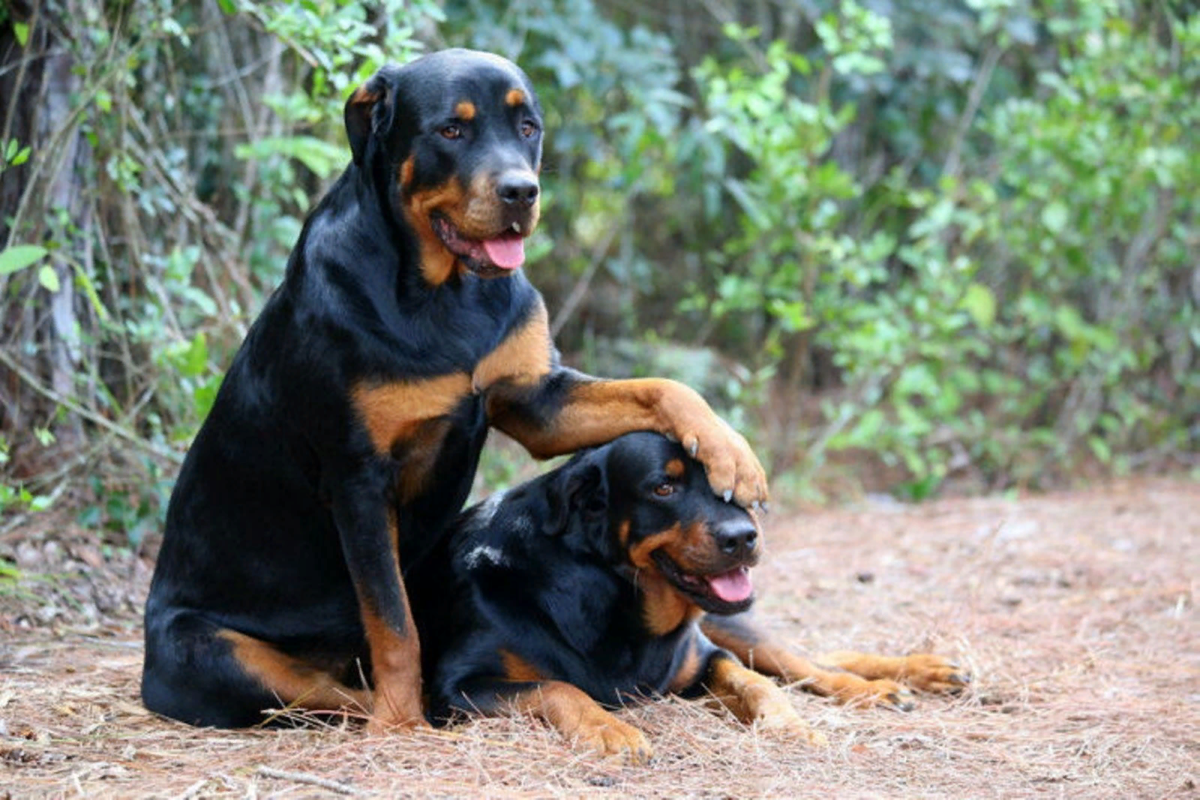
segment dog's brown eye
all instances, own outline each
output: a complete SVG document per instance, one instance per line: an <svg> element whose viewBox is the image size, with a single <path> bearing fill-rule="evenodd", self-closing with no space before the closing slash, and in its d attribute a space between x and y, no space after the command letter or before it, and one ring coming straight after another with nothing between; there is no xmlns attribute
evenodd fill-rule
<svg viewBox="0 0 1200 800"><path fill-rule="evenodd" d="M450 140L458 139L462 137L463 133L462 127L456 123L450 123L441 128L440 132L443 137Z"/></svg>
<svg viewBox="0 0 1200 800"><path fill-rule="evenodd" d="M660 497L667 497L671 495L675 492L675 486L670 483L663 483L658 485L654 489L654 493Z"/></svg>
<svg viewBox="0 0 1200 800"><path fill-rule="evenodd" d="M530 120L525 120L521 125L520 130L522 135L527 138L531 138L537 133L538 129L536 124Z"/></svg>

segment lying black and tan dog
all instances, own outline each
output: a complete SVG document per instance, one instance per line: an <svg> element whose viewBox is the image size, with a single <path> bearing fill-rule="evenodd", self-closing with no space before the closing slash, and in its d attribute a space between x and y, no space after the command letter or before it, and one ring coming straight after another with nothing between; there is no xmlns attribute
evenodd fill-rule
<svg viewBox="0 0 1200 800"><path fill-rule="evenodd" d="M740 719L814 743L822 741L799 717L786 694L768 678L745 667L734 652L760 671L804 682L808 689L847 701L884 702L907 707L909 691L895 681L902 678L930 691L960 688L968 678L951 663L933 654L891 658L845 653L824 669L760 639L739 615L754 601L749 571L762 551L758 528L751 514L712 495L701 467L680 446L654 433L633 433L575 456L566 465L465 511L426 569L415 570L409 587L426 650L432 716L436 719L515 708L541 717L581 745L609 754L626 752L638 761L650 757L650 747L642 733L605 709L633 700L668 694L716 697ZM862 670L876 680L867 680L846 670Z"/></svg>
<svg viewBox="0 0 1200 800"><path fill-rule="evenodd" d="M543 120L527 76L509 61L487 54L453 49L380 71L349 98L344 116L354 161L308 218L280 285L247 335L186 458L169 505L165 533L146 609L142 697L150 710L197 725L242 726L262 721L262 709L286 704L312 710L368 708L374 729L424 724L418 643L402 577L462 508L490 426L505 431L539 458L568 453L634 430L660 431L685 444L705 464L712 491L745 507L767 500L765 474L744 440L720 420L694 390L665 380L599 381L561 366L549 335L546 306L522 273L523 241L538 223Z"/></svg>

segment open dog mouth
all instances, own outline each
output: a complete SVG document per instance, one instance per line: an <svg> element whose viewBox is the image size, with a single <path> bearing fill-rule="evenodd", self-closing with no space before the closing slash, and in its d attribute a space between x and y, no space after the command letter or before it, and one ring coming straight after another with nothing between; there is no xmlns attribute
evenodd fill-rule
<svg viewBox="0 0 1200 800"><path fill-rule="evenodd" d="M741 565L724 572L704 575L687 573L662 550L656 550L651 555L662 574L680 592L691 599L704 611L717 614L732 614L747 610L754 601L749 565Z"/></svg>
<svg viewBox="0 0 1200 800"><path fill-rule="evenodd" d="M514 222L511 229L491 238L483 239L472 239L463 235L449 219L441 215L434 215L431 219L433 230L448 250L458 256L471 271L484 275L496 275L510 272L522 266L525 260L524 236L528 231L522 231L519 223Z"/></svg>

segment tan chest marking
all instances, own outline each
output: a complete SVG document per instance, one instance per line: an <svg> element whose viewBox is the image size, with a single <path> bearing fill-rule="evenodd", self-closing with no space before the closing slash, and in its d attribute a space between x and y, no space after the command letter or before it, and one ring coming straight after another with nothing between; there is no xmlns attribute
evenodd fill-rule
<svg viewBox="0 0 1200 800"><path fill-rule="evenodd" d="M353 402L377 452L389 454L398 441L412 436L418 427L429 421L448 415L471 390L470 378L464 373L456 373L428 379L391 383L375 387L360 385L353 390Z"/></svg>
<svg viewBox="0 0 1200 800"><path fill-rule="evenodd" d="M539 305L524 324L515 330L478 364L472 374L456 373L430 378L376 385L361 384L352 391L352 400L377 452L383 454L390 453L398 442L412 438L421 427L450 413L468 395L481 392L502 381L520 385L534 385L550 371L551 353L547 315L544 305Z"/></svg>
<svg viewBox="0 0 1200 800"><path fill-rule="evenodd" d="M472 377L472 385L476 391L483 391L500 382L504 381L519 386L534 385L550 372L552 347L549 332L548 315L544 305L539 301L538 307L532 312L523 325L512 332L490 353L479 362Z"/></svg>

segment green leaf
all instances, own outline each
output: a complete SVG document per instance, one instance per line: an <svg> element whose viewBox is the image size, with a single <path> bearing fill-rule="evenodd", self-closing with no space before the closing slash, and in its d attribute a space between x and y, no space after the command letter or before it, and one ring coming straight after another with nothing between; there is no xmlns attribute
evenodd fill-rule
<svg viewBox="0 0 1200 800"><path fill-rule="evenodd" d="M1041 215L1041 220L1043 224L1051 233L1058 234L1062 232L1065 228L1069 218L1069 213L1065 204L1059 201L1052 201L1043 208Z"/></svg>
<svg viewBox="0 0 1200 800"><path fill-rule="evenodd" d="M237 10L234 0L218 0L218 4L223 13L227 15L232 15L236 14Z"/></svg>
<svg viewBox="0 0 1200 800"><path fill-rule="evenodd" d="M22 48L26 46L29 36L29 27L27 23L12 22L12 26L15 37Z"/></svg>
<svg viewBox="0 0 1200 800"><path fill-rule="evenodd" d="M12 166L19 166L27 161L31 153L31 149L29 146L25 146L9 159L9 164Z"/></svg>
<svg viewBox="0 0 1200 800"><path fill-rule="evenodd" d="M180 369L183 375L190 377L200 375L207 367L208 353L205 334L199 331L193 339L180 362Z"/></svg>
<svg viewBox="0 0 1200 800"><path fill-rule="evenodd" d="M36 245L15 245L0 252L0 276L11 274L31 266L48 254L48 250L44 247Z"/></svg>
<svg viewBox="0 0 1200 800"><path fill-rule="evenodd" d="M989 287L978 283L973 283L968 286L960 304L968 313L979 328L984 329L989 328L995 320L996 314L996 302L993 294Z"/></svg>
<svg viewBox="0 0 1200 800"><path fill-rule="evenodd" d="M344 164L346 154L340 147L311 136L290 136L288 137L269 137L250 143L239 145L235 150L235 155L242 159L264 159L273 155L280 155L297 159L320 178L325 179Z"/></svg>
<svg viewBox="0 0 1200 800"><path fill-rule="evenodd" d="M106 307L101 300L97 291L95 284L92 280L79 265L75 264L74 267L76 275L76 284L82 288L85 295L90 302L99 319L106 322L110 316Z"/></svg>
<svg viewBox="0 0 1200 800"><path fill-rule="evenodd" d="M52 293L57 293L61 288L59 277L51 265L44 265L39 269L38 276L39 282L43 288Z"/></svg>

